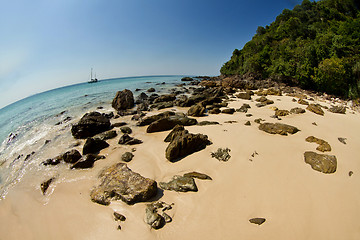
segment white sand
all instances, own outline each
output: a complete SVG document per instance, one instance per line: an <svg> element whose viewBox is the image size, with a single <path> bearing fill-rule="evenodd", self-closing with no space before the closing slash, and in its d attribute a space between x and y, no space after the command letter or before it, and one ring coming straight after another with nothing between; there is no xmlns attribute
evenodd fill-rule
<svg viewBox="0 0 360 240"><path fill-rule="evenodd" d="M42 195L39 188L40 182L47 179L49 175L27 176L10 191L6 198L0 202L0 239L172 239L274 239L278 240L313 239L360 239L360 224L357 219L360 208L360 114L347 110L346 115L336 114L325 111L325 116L320 116L308 111L303 114L282 117L282 121L270 118L274 113L272 106L289 110L294 107L307 107L293 102L291 97L267 96L276 103L262 108L255 107L255 102L237 99L228 106L238 108L244 103L250 103L252 117L246 117L244 113L211 115L196 119L219 121L221 125L185 127L189 132L206 134L213 143L204 150L190 155L178 162L172 163L165 159L165 150L168 144L162 141L169 132L146 134L146 127L132 128L136 132L130 135L143 140L143 144L135 146L121 146L117 144L118 137L110 141L111 147L102 151L108 158L96 162L93 169L73 171L63 169L59 178L51 186L47 196ZM176 205L167 213L173 217L173 221L160 230L153 230L144 222L145 202L129 206L120 201L104 206L91 202L89 195L91 189L97 182L97 175L103 168L119 161L122 153L129 151L132 147L136 148L135 157L128 165L132 170L157 181L169 181L173 175L194 171L205 173L212 177L212 181L196 180L199 192L179 193L165 190L160 200ZM324 174L314 170L304 162L303 155L305 151L316 151L317 144L305 142L305 138L312 135L328 141L333 150L327 154L336 155L338 163L336 172L332 174ZM290 136L272 135L258 130L258 125L252 121L257 118L262 118L269 122L280 122L298 127L302 131ZM231 148L229 162L221 162L210 155L219 148ZM122 230L117 230L118 223L114 221L112 216L114 209L126 216L127 220L121 224ZM249 218L266 217L266 222L260 226L249 223ZM339 143L338 137L347 138L347 144ZM247 120L251 121L251 126L243 125ZM353 175L349 178L348 171L354 171ZM238 123L223 123L230 120ZM258 155L250 156L256 151Z"/></svg>

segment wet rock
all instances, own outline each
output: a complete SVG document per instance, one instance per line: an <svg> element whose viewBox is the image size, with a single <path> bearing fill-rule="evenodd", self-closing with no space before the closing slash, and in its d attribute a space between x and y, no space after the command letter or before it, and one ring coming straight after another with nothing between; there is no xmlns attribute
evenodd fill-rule
<svg viewBox="0 0 360 240"><path fill-rule="evenodd" d="M314 142L320 145L315 149L322 152L328 151L331 151L331 147L327 141L317 138L313 136L310 136L305 139L306 141L312 143Z"/></svg>
<svg viewBox="0 0 360 240"><path fill-rule="evenodd" d="M231 150L228 148L218 148L216 152L212 152L211 155L214 158L218 159L220 161L228 161L231 157L229 153Z"/></svg>
<svg viewBox="0 0 360 240"><path fill-rule="evenodd" d="M110 129L110 120L99 113L97 112L91 112L86 114L82 117L78 123L73 125L71 131L73 136L78 139L84 139L90 137L92 137L97 134L106 131Z"/></svg>
<svg viewBox="0 0 360 240"><path fill-rule="evenodd" d="M194 79L190 77L184 77L180 80L183 81L193 81Z"/></svg>
<svg viewBox="0 0 360 240"><path fill-rule="evenodd" d="M205 174L197 172L193 171L195 172L184 173L186 174L183 175L184 177L195 178L203 180L211 180L213 179L209 176Z"/></svg>
<svg viewBox="0 0 360 240"><path fill-rule="evenodd" d="M138 104L142 103L148 100L149 97L146 93L142 92L143 93L139 93L141 94L137 96L136 99L135 103Z"/></svg>
<svg viewBox="0 0 360 240"><path fill-rule="evenodd" d="M345 114L346 112L346 107L344 106L333 106L328 110L333 113Z"/></svg>
<svg viewBox="0 0 360 240"><path fill-rule="evenodd" d="M128 124L125 122L117 122L119 123L115 123L111 125L111 128L117 128Z"/></svg>
<svg viewBox="0 0 360 240"><path fill-rule="evenodd" d="M88 154L84 155L74 164L69 168L72 169L81 169L92 168L94 164L95 161L101 158L100 156L93 154Z"/></svg>
<svg viewBox="0 0 360 240"><path fill-rule="evenodd" d="M113 213L114 217L114 220L117 221L125 221L126 219L127 218L123 215L119 213L115 212Z"/></svg>
<svg viewBox="0 0 360 240"><path fill-rule="evenodd" d="M319 115L323 115L322 116L324 115L324 111L322 110L320 105L316 104L318 105L313 104L309 104L307 108L306 109L310 111Z"/></svg>
<svg viewBox="0 0 360 240"><path fill-rule="evenodd" d="M261 130L271 134L278 134L283 135L294 134L298 132L299 130L299 129L293 126L285 124L277 123L261 123L259 127L259 130Z"/></svg>
<svg viewBox="0 0 360 240"><path fill-rule="evenodd" d="M175 114L175 112L167 111L156 115L146 117L140 120L137 125L140 126L144 126L149 125L154 122L163 118L165 118L170 116L174 116Z"/></svg>
<svg viewBox="0 0 360 240"><path fill-rule="evenodd" d="M195 182L193 178L175 175L170 181L166 183L164 182L160 182L159 185L162 189L167 190L179 192L185 192L192 191L196 192L199 190L198 189Z"/></svg>
<svg viewBox="0 0 360 240"><path fill-rule="evenodd" d="M276 110L275 113L275 115L279 117L282 116L286 116L290 114L291 113L287 110Z"/></svg>
<svg viewBox="0 0 360 240"><path fill-rule="evenodd" d="M123 133L131 134L132 133L132 129L130 127L124 126L120 128L120 131Z"/></svg>
<svg viewBox="0 0 360 240"><path fill-rule="evenodd" d="M170 130L176 126L177 125L181 125L186 126L195 125L197 124L197 120L192 118L189 118L185 116L177 115L173 115L175 116L172 116L160 119L150 124L147 129L147 133L159 132L164 131Z"/></svg>
<svg viewBox="0 0 360 240"><path fill-rule="evenodd" d="M190 108L187 113L188 116L199 117L203 116L206 110L206 109L203 105L199 103L199 104L194 105L191 107Z"/></svg>
<svg viewBox="0 0 360 240"><path fill-rule="evenodd" d="M172 130L167 136L164 140L164 142L169 142L173 141L176 137L180 137L186 135L184 134L188 134L188 132L189 131L185 130L184 126L180 125L176 125Z"/></svg>
<svg viewBox="0 0 360 240"><path fill-rule="evenodd" d="M201 126L214 125L219 125L219 122L213 121L202 121L197 124L197 125Z"/></svg>
<svg viewBox="0 0 360 240"><path fill-rule="evenodd" d="M120 137L122 138L120 138L118 143L124 145L130 145L141 144L142 142L142 140L137 139L129 136L129 135L125 133L126 134L122 134L124 135Z"/></svg>
<svg viewBox="0 0 360 240"><path fill-rule="evenodd" d="M142 202L147 201L152 198L157 194L157 184L154 180L144 177L139 174L134 172L128 168L126 164L122 163L118 163L105 169L100 175L100 184L92 190L90 194L91 200L97 203L104 205L109 205L112 200L121 200L128 204L134 204L138 202Z"/></svg>
<svg viewBox="0 0 360 240"><path fill-rule="evenodd" d="M112 102L112 107L118 111L122 110L131 109L134 105L134 99L133 94L130 90L126 89L122 90L124 91L119 91L117 92L115 97Z"/></svg>
<svg viewBox="0 0 360 240"><path fill-rule="evenodd" d="M108 113L102 113L103 116L109 119L115 118L114 117L114 113L112 112Z"/></svg>
<svg viewBox="0 0 360 240"><path fill-rule="evenodd" d="M121 160L125 162L129 162L133 159L134 155L130 152L126 152L121 156Z"/></svg>
<svg viewBox="0 0 360 240"><path fill-rule="evenodd" d="M99 152L103 149L109 147L109 144L103 140L96 138L88 138L85 143L83 149L83 155L90 154L95 154Z"/></svg>
<svg viewBox="0 0 360 240"><path fill-rule="evenodd" d="M293 108L290 110L290 113L295 114L300 114L305 113L305 109L297 107Z"/></svg>
<svg viewBox="0 0 360 240"><path fill-rule="evenodd" d="M337 160L335 156L333 155L318 154L314 152L308 151L304 153L304 158L306 163L311 165L312 169L313 169L320 172L328 174L329 173L333 173L336 171L337 165Z"/></svg>
<svg viewBox="0 0 360 240"><path fill-rule="evenodd" d="M117 134L115 130L109 130L111 131L107 131L96 135L92 138L97 139L102 140L102 141L110 139L117 137Z"/></svg>
<svg viewBox="0 0 360 240"><path fill-rule="evenodd" d="M149 103L145 101L143 102L139 104L138 103L137 110L138 111L148 111L149 109Z"/></svg>
<svg viewBox="0 0 360 240"><path fill-rule="evenodd" d="M222 110L221 113L228 114L232 114L236 111L235 110L234 108L229 108Z"/></svg>
<svg viewBox="0 0 360 240"><path fill-rule="evenodd" d="M45 195L47 190L52 182L53 182L55 178L51 178L47 180L42 183L41 182L40 188L43 195Z"/></svg>
<svg viewBox="0 0 360 240"><path fill-rule="evenodd" d="M341 143L346 144L346 140L348 139L339 137L338 139Z"/></svg>
<svg viewBox="0 0 360 240"><path fill-rule="evenodd" d="M249 220L249 222L255 224L259 225L263 224L266 220L265 218L253 218Z"/></svg>
<svg viewBox="0 0 360 240"><path fill-rule="evenodd" d="M301 99L298 100L298 103L302 105L309 105L309 103L305 100L301 98Z"/></svg>
<svg viewBox="0 0 360 240"><path fill-rule="evenodd" d="M198 134L193 134L189 133L182 136L177 137L171 141L171 142L166 149L166 157L169 161L173 162L180 158L184 157L188 155L206 148L206 146L211 144L211 143L208 139L208 135Z"/></svg>
<svg viewBox="0 0 360 240"><path fill-rule="evenodd" d="M243 93L239 93L235 95L236 97L242 99L247 100L251 100L251 96L250 92L241 92Z"/></svg>
<svg viewBox="0 0 360 240"><path fill-rule="evenodd" d="M80 152L74 149L64 153L61 158L61 159L65 161L63 162L70 163L74 163L78 161L82 156L81 156Z"/></svg>
<svg viewBox="0 0 360 240"><path fill-rule="evenodd" d="M155 203L147 204L147 206L145 212L145 219L146 223L150 225L152 229L158 229L162 228L165 224L170 222L172 221L171 217L164 211L170 210L172 208L171 205L167 204L164 202L153 202Z"/></svg>
<svg viewBox="0 0 360 240"><path fill-rule="evenodd" d="M155 88L150 88L146 91L150 93L152 92L155 92L156 91Z"/></svg>
<svg viewBox="0 0 360 240"><path fill-rule="evenodd" d="M251 126L251 122L249 121L248 121L243 125L250 126Z"/></svg>

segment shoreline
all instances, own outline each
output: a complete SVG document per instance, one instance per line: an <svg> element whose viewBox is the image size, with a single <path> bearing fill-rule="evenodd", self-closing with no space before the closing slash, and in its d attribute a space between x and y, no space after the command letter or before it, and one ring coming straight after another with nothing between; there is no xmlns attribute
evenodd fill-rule
<svg viewBox="0 0 360 240"><path fill-rule="evenodd" d="M99 153L107 158L96 161L93 168L81 170L70 170L62 172L60 179L51 184L46 195L41 195L40 180L46 180L46 176L27 176L10 191L6 198L0 201L0 219L7 219L0 226L0 238L11 239L96 239L100 238L111 239L122 237L126 239L178 239L182 238L193 239L203 238L214 239L311 239L316 238L325 239L356 239L360 237L358 229L356 210L360 196L356 191L360 186L358 175L360 167L355 158L360 154L357 144L360 140L356 130L360 113L347 110L345 115L325 111L325 115L321 116L307 110L302 114L291 114L279 120L270 117L274 114L273 106L286 110L296 107L307 108L293 101L294 97L267 95L275 103L261 107L256 107L257 101L230 97L228 108L239 109L244 102L251 106L247 113L237 112L233 114L209 114L203 117L191 117L199 120L218 121L218 125L201 126L197 125L185 127L191 133L199 133L207 135L212 143L202 150L189 155L173 164L165 158L165 150L168 144L163 141L170 131L146 133L146 126L136 127L130 115L111 120L111 123L126 121L133 132L131 136L143 140L142 144L131 146L122 146L117 143L120 136L106 141L111 145ZM144 221L146 203L139 203L128 205L121 201L114 201L108 206L99 205L90 200L90 191L98 182L97 176L102 169L120 161L121 155L135 147L134 157L127 165L133 171L158 182L167 182L175 175L181 175L188 172L195 171L209 175L213 180L209 181L196 180L199 191L183 193L162 190L160 201L175 205L168 213L174 220L159 230L153 230ZM304 162L303 155L305 151L315 151L317 144L305 142L305 138L312 135L328 141L333 150L325 154L336 155L339 166L334 174L326 174L317 172ZM259 124L253 121L260 118L273 123L279 122L295 126L301 130L293 135L285 136L269 134L258 129ZM225 147L231 148L231 157L226 163L211 157L212 152ZM114 210L126 215L126 221L121 223L122 231L117 230L117 225L112 216ZM173 107L157 111L151 111L148 115L174 109L178 112L186 112L190 108ZM262 217L267 221L260 226L249 223L249 218ZM330 101L315 98L314 101L330 107ZM337 141L339 136L347 139L347 145ZM252 126L245 126L246 121L250 121ZM348 175L349 171L354 172L353 176ZM81 151L82 145L76 148ZM252 114L251 118L245 115ZM255 95L253 99L260 97Z"/></svg>

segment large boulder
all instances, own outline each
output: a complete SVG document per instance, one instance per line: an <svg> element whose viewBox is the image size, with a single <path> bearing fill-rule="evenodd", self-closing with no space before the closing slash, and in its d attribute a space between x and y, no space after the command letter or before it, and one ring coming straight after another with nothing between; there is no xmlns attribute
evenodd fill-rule
<svg viewBox="0 0 360 240"><path fill-rule="evenodd" d="M100 184L93 189L90 194L91 200L97 203L104 205L109 205L112 200L121 200L128 204L134 204L138 202L142 202L147 201L152 198L157 194L157 183L153 180L142 176L138 173L136 173L129 169L125 163L118 163L105 169L100 175Z"/></svg>
<svg viewBox="0 0 360 240"><path fill-rule="evenodd" d="M159 184L161 188L165 190L169 190L179 192L185 192L192 191L196 192L199 190L198 189L195 182L193 178L189 177L175 175L169 182L160 182Z"/></svg>
<svg viewBox="0 0 360 240"><path fill-rule="evenodd" d="M147 129L147 133L149 133L165 131L173 129L176 125L180 125L187 126L195 125L197 124L197 120L192 118L189 118L185 116L179 115L175 115L173 116L172 116L160 119L150 124Z"/></svg>
<svg viewBox="0 0 360 240"><path fill-rule="evenodd" d="M273 134L288 135L288 133L290 134L294 134L301 130L293 126L285 124L277 123L262 123L259 125L259 129L268 133Z"/></svg>
<svg viewBox="0 0 360 240"><path fill-rule="evenodd" d="M132 108L134 105L134 99L133 94L130 90L126 89L125 90L117 92L115 97L112 102L112 107L118 111L120 110L124 110Z"/></svg>
<svg viewBox="0 0 360 240"><path fill-rule="evenodd" d="M85 143L83 149L83 155L90 154L96 154L101 150L105 148L109 147L109 145L106 141L96 138L88 138Z"/></svg>
<svg viewBox="0 0 360 240"><path fill-rule="evenodd" d="M97 134L106 131L110 129L111 123L110 125L110 120L101 114L97 112L91 112L84 115L76 125L75 123L72 127L71 132L74 137L78 139L85 139L89 137L92 137Z"/></svg>
<svg viewBox="0 0 360 240"><path fill-rule="evenodd" d="M206 148L206 146L211 144L211 143L208 139L208 135L198 134L193 134L189 133L175 138L171 142L166 149L166 157L169 161L173 162L180 158L184 157L188 155Z"/></svg>
<svg viewBox="0 0 360 240"><path fill-rule="evenodd" d="M164 140L164 142L171 142L177 137L183 136L184 135L188 133L187 129L186 131L184 127L185 126L180 125L176 125L172 130L167 136Z"/></svg>
<svg viewBox="0 0 360 240"><path fill-rule="evenodd" d="M194 105L191 107L190 108L187 113L189 115L187 116L199 117L203 116L206 110L206 109L201 103L197 103L199 104Z"/></svg>
<svg viewBox="0 0 360 240"><path fill-rule="evenodd" d="M308 151L304 153L304 158L306 163L311 165L312 169L324 173L333 173L336 171L337 167L337 161L336 156L332 155L318 154L314 152Z"/></svg>

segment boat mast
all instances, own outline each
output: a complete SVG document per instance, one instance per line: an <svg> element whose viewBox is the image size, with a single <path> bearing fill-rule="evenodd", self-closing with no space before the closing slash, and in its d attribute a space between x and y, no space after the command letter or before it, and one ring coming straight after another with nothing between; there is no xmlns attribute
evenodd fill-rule
<svg viewBox="0 0 360 240"><path fill-rule="evenodd" d="M92 74L93 68L91 68L91 78L90 78L92 81L93 77L92 79Z"/></svg>

